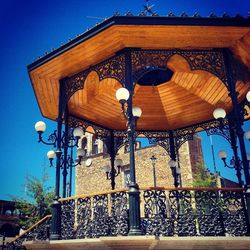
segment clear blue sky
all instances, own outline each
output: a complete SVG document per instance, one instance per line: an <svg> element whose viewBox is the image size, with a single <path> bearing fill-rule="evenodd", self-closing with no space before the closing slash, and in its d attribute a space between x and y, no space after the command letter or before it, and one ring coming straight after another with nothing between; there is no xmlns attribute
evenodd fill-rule
<svg viewBox="0 0 250 250"><path fill-rule="evenodd" d="M44 165L49 166L45 154L50 148L37 142L37 136L34 130L35 122L42 119L31 85L26 68L27 65L34 61L38 56L42 56L45 52L57 47L89 28L93 27L98 20L86 17L91 16L108 17L117 11L122 14L132 11L136 16L143 8L144 0L131 0L121 1L113 0L105 1L91 0L81 1L74 0L70 1L60 0L26 1L0 0L0 29L1 33L0 46L1 99L0 112L1 116L0 131L0 171L1 175L0 184L0 199L9 199L9 194L16 195L24 195L23 183L27 174L38 176L42 175ZM163 16L171 11L178 15L184 11L189 15L199 12L203 16L207 16L212 12L220 16L225 12L233 16L238 13L246 17L250 7L250 0L239 1L219 0L215 1L185 0L180 1L153 0L149 2L155 5L154 10ZM227 176L234 176L233 171L225 173L217 157L217 153L222 145L221 140L214 139L218 170ZM207 165L212 167L210 147L203 148ZM53 122L47 121L48 125L48 131L53 131L57 125ZM54 181L54 169L48 169L52 184ZM204 145L209 145L209 141L204 139ZM249 124L244 129L250 129ZM249 143L247 142L249 151Z"/></svg>

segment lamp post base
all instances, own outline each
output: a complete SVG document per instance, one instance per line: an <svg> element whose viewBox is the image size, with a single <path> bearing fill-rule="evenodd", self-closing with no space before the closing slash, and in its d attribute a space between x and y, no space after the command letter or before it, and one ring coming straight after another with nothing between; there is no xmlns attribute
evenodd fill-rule
<svg viewBox="0 0 250 250"><path fill-rule="evenodd" d="M131 236L139 236L143 235L141 229L140 229L134 228L136 229L130 229L128 235Z"/></svg>
<svg viewBox="0 0 250 250"><path fill-rule="evenodd" d="M61 237L61 205L57 198L55 198L51 206L52 216L50 232L50 240L59 240Z"/></svg>
<svg viewBox="0 0 250 250"><path fill-rule="evenodd" d="M141 230L140 211L140 194L138 185L135 183L130 183L129 186L129 192L128 190L129 196L129 219L130 229L128 235L143 235L142 231Z"/></svg>

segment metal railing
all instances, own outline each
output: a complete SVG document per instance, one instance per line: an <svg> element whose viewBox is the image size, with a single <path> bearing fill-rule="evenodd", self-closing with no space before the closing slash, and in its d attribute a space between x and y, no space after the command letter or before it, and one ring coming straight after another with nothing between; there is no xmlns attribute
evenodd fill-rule
<svg viewBox="0 0 250 250"><path fill-rule="evenodd" d="M245 203L243 189L236 188L232 189L226 188L173 188L159 187L155 189L149 187L147 188L141 188L141 225L143 234L151 235L174 236L239 236L246 235L247 227ZM87 238L106 236L127 235L129 230L128 207L128 198L127 189L113 191L61 200L62 208L62 239Z"/></svg>
<svg viewBox="0 0 250 250"><path fill-rule="evenodd" d="M140 190L141 224L142 234L161 236L243 236L247 234L247 217L245 205L244 189L236 188L187 188L147 187ZM111 191L60 199L61 205L61 239L70 239L97 238L101 236L115 236L120 235L125 236L129 233L128 193L128 189L120 189ZM24 241L39 240L47 240L49 237L49 228L51 216L47 216L40 221L14 240L6 245L6 249L25 249L22 244Z"/></svg>
<svg viewBox="0 0 250 250"><path fill-rule="evenodd" d="M23 242L26 241L41 240L45 240L49 239L49 231L50 227L51 215L47 215L35 224L18 236L12 241L6 244L6 249L11 250L18 250L27 249L23 246Z"/></svg>

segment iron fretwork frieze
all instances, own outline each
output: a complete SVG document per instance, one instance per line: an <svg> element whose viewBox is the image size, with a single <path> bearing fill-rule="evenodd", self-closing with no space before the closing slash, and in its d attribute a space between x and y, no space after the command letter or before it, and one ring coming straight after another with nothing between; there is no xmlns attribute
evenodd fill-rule
<svg viewBox="0 0 250 250"><path fill-rule="evenodd" d="M95 71L98 75L100 81L106 78L113 78L117 80L123 85L124 85L125 81L125 56L122 54L115 56L87 69L74 75L70 77L65 79L66 87L66 96L67 102L73 94L79 90L84 88L84 83L90 72Z"/></svg>
<svg viewBox="0 0 250 250"><path fill-rule="evenodd" d="M126 81L125 76L126 66L125 53L131 53L132 78L135 83L146 73L153 69L166 68L168 60L175 55L179 55L186 59L192 71L193 70L203 70L211 73L216 76L228 87L222 50L217 49L215 50L182 50L178 49L170 50L150 50L132 49L132 48L125 51L121 51L116 55L100 63L90 67L70 77L65 78L66 86L66 98L67 100L77 91L84 88L84 83L89 73L95 71L98 75L100 81L106 78L113 78L120 82L124 86Z"/></svg>
<svg viewBox="0 0 250 250"><path fill-rule="evenodd" d="M86 131L88 127L92 127L94 131L94 133L98 139L103 139L110 136L110 130L103 128L94 124L90 122L79 119L69 115L68 122L69 127L74 128L78 127L82 128L84 132Z"/></svg>
<svg viewBox="0 0 250 250"><path fill-rule="evenodd" d="M75 208L75 200L68 200L61 202L61 235L62 239L72 239L75 237L74 232L74 226Z"/></svg>
<svg viewBox="0 0 250 250"><path fill-rule="evenodd" d="M179 55L186 59L192 71L193 70L203 70L211 73L216 76L228 87L223 56L222 52L218 50L136 50L131 52L132 62L132 74L134 82L136 82L146 73L153 69L160 68L167 68L167 63L170 58L175 55Z"/></svg>
<svg viewBox="0 0 250 250"><path fill-rule="evenodd" d="M190 127L174 130L173 133L175 141L175 146L177 151L186 141L193 139L193 136L197 131L200 128L206 131L207 135L218 135L224 137L230 144L231 142L228 122L225 118L223 122L223 128L221 123L216 120L194 125ZM79 127L86 131L88 127L92 127L97 138L102 140L106 145L109 152L110 150L110 139L111 131L107 129L98 126L90 122L86 121L70 116L68 120L69 126L73 128ZM149 139L150 144L156 144L162 147L170 154L169 137L169 131L135 131L135 138L136 138L142 135ZM120 148L128 143L127 132L125 131L114 131L114 138L115 136L114 145L114 150L116 154Z"/></svg>

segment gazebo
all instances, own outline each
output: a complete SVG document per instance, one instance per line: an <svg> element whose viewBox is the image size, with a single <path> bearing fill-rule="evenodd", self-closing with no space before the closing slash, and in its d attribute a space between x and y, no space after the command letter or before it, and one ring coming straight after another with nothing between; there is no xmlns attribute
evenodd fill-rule
<svg viewBox="0 0 250 250"><path fill-rule="evenodd" d="M249 168L244 141L244 133L242 126L245 120L249 119L249 103L246 96L250 88L249 70L250 66L250 20L239 16L231 17L227 16L217 17L213 15L205 18L198 15L190 17L185 14L179 17L173 15L163 16L134 16L130 12L125 16L115 15L111 17L57 49L47 54L28 66L28 71L41 113L44 117L57 121L57 131L48 139L56 148L56 195L52 210L52 220L50 231L50 240L97 237L116 235L141 235L146 234L170 236L176 234L180 236L193 236L197 235L218 236L228 234L236 236L249 234L250 202L248 195L248 190L250 183ZM143 136L164 147L174 162L179 147L197 132L205 129L208 134L217 134L223 136L230 142L233 149L239 176L242 166L245 179L243 188L228 190L194 190L176 187L168 191L168 198L163 187L141 191L136 182L136 164L134 160L134 137ZM129 143L131 180L128 190L111 190L108 195L102 194L91 197L66 198L65 191L67 172L67 161L62 161L61 157L67 157L68 141L72 138L71 131L75 128L80 128L84 131L92 132L106 144L111 161L111 184L114 189L115 181L114 162L118 148L125 143ZM63 167L63 195L64 199L60 199L60 171ZM140 192L144 192L144 216L141 215ZM41 142L45 127L41 122L37 127ZM168 213L165 202L169 199L171 204ZM198 225L196 225L195 208L198 212ZM224 213L220 213L220 205L222 200ZM193 197L192 192L195 193L196 206L192 201ZM80 137L79 130L75 130L75 137ZM241 161L238 154L237 145L239 145ZM231 220L238 220L238 225L234 224Z"/></svg>

